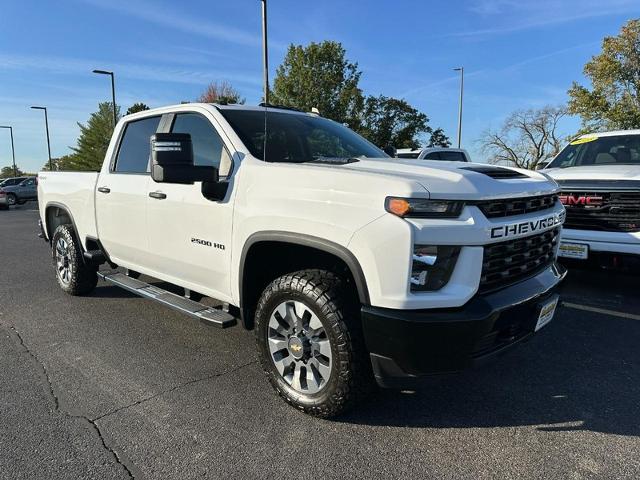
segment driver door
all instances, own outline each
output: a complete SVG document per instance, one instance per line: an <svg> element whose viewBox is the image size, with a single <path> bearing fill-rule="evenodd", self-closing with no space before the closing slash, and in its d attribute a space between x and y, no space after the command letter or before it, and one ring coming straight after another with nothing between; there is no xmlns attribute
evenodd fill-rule
<svg viewBox="0 0 640 480"><path fill-rule="evenodd" d="M157 272L159 277L193 290L223 300L231 300L230 279L231 245L233 202L233 181L230 182L224 199L219 201L208 200L201 192L201 181L192 185L156 183L150 178L147 201L147 225L149 249L153 269ZM190 134L193 147L194 165L214 166L218 168L221 182L230 174L231 162L229 152L215 126L215 119L202 113L185 111L171 115L166 124L165 131Z"/></svg>

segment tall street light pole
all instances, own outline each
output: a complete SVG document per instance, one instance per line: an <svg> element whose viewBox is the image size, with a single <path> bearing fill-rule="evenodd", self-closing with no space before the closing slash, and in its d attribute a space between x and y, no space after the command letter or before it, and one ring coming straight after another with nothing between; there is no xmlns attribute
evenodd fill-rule
<svg viewBox="0 0 640 480"><path fill-rule="evenodd" d="M14 176L16 177L18 176L15 158L15 153L13 136L12 127L10 126L0 126L0 128L2 128L9 129L10 133L11 143L12 152L13 164Z"/></svg>
<svg viewBox="0 0 640 480"><path fill-rule="evenodd" d="M116 103L115 94L115 86L114 73L111 71L93 69L93 73L98 74L109 75L111 78L112 101L113 109L113 120L114 128L117 123Z"/></svg>
<svg viewBox="0 0 640 480"><path fill-rule="evenodd" d="M459 103L458 126L458 148L462 147L461 146L462 119L463 103L464 78L464 67L458 67L453 69L460 72L460 84Z"/></svg>
<svg viewBox="0 0 640 480"><path fill-rule="evenodd" d="M269 89L268 66L268 59L267 36L267 0L261 0L262 8L262 23L263 45L263 61L264 103L268 105L269 103Z"/></svg>
<svg viewBox="0 0 640 480"><path fill-rule="evenodd" d="M51 154L50 141L48 122L47 108L46 107L38 106L33 106L30 108L34 109L43 110L44 112L45 121L46 133L48 152L49 170L53 171Z"/></svg>

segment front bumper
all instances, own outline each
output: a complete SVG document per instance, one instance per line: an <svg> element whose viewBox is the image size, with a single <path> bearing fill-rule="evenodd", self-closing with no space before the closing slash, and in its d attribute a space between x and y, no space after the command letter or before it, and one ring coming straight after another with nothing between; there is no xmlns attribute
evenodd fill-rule
<svg viewBox="0 0 640 480"><path fill-rule="evenodd" d="M457 372L477 364L502 352L533 334L541 302L552 297L566 274L566 269L558 264L554 264L535 276L502 290L485 295L476 295L462 307L420 310L399 310L365 306L362 310L363 332L378 385L385 387L400 387L409 385L422 376Z"/></svg>

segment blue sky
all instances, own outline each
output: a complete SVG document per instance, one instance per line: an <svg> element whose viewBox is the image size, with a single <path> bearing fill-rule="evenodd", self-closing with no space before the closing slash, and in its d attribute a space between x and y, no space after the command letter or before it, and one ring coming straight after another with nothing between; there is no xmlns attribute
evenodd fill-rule
<svg viewBox="0 0 640 480"><path fill-rule="evenodd" d="M269 14L271 71L280 63L289 43L303 44L328 39L342 41L350 59L358 62L363 73L361 85L366 93L402 97L428 115L434 128L440 126L455 141L459 82L451 67L463 65L466 72L463 135L462 144L479 160L483 160L476 143L487 128L496 128L512 110L566 102L566 91L574 79L583 83L582 67L589 58L599 52L603 36L616 34L626 20L640 16L639 0L451 0L341 1L269 0ZM252 105L261 98L260 0L158 0L62 0L56 1L4 0L0 22L0 124L13 124L17 162L24 170L37 171L47 159L42 112L29 109L32 104L48 106L53 157L66 154L75 143L79 130L75 122L85 122L99 101L110 100L109 78L90 73L94 67L116 71L117 102L125 108L139 100L153 107L195 99L210 80L228 80L236 86ZM0 130L0 166L9 165L11 156L8 131ZM566 134L574 133L580 122L568 117L561 127Z"/></svg>

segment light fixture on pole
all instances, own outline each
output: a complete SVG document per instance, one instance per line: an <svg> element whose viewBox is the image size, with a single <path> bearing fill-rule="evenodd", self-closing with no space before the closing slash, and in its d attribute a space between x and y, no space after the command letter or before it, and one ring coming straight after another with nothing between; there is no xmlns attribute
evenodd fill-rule
<svg viewBox="0 0 640 480"><path fill-rule="evenodd" d="M51 153L50 143L50 139L48 123L48 119L47 108L42 106L31 106L32 109L44 110L45 122L46 133L48 152L49 170L53 172Z"/></svg>
<svg viewBox="0 0 640 480"><path fill-rule="evenodd" d="M109 75L111 78L112 101L113 111L113 122L115 127L117 120L116 105L115 90L115 86L114 73L111 71L102 70L94 69L92 73L98 74Z"/></svg>
<svg viewBox="0 0 640 480"><path fill-rule="evenodd" d="M18 176L15 158L15 153L13 136L12 127L10 126L0 126L0 128L9 129L10 133L11 144L12 152L13 165L14 175L16 177Z"/></svg>
<svg viewBox="0 0 640 480"><path fill-rule="evenodd" d="M460 86L459 103L458 126L458 148L461 148L461 143L462 121L463 101L464 79L464 67L458 67L453 69L455 71L459 71L461 76L460 77Z"/></svg>

